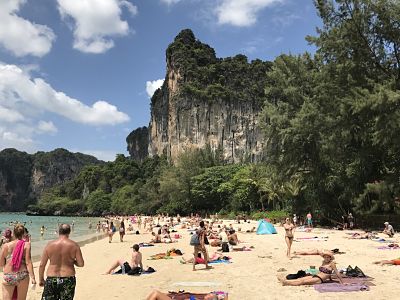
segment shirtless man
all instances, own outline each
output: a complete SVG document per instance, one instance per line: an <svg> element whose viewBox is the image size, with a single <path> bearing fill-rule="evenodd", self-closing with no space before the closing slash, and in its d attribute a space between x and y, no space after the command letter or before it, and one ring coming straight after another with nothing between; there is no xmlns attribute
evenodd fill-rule
<svg viewBox="0 0 400 300"><path fill-rule="evenodd" d="M139 244L135 244L132 246L133 250L130 263L121 259L112 264L111 268L104 274L112 274L114 270L118 267L121 267L122 271L122 273L127 273L132 269L139 267L143 270L142 258L142 254L139 250Z"/></svg>
<svg viewBox="0 0 400 300"><path fill-rule="evenodd" d="M43 252L39 268L39 285L44 287L44 289L41 300L54 300L59 299L68 300L72 300L74 297L76 282L74 266L81 267L85 266L81 250L77 243L69 239L69 235L71 231L70 225L66 224L61 224L59 227L59 237L57 240L49 242L46 246ZM44 278L44 270L49 259L51 261L47 270L47 277L45 282Z"/></svg>

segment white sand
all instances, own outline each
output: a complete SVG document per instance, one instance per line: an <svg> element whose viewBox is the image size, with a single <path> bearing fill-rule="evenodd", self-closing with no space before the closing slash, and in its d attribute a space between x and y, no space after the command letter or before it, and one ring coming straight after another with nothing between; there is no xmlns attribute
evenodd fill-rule
<svg viewBox="0 0 400 300"><path fill-rule="evenodd" d="M294 242L292 250L317 249L329 249L338 248L347 254L336 255L337 268L344 268L349 265L358 266L368 275L375 278L374 282L377 286L372 286L370 291L346 293L325 293L321 294L314 290L313 286L287 287L281 286L276 277L278 268L285 268L288 273L295 273L301 269L305 270L311 265L320 266L322 258L318 256L298 256L290 260L285 256L286 248L282 228L276 227L279 234L271 235L262 235L238 233L240 240L246 242L240 245L252 245L256 248L249 252L230 252L233 264L218 264L211 270L204 270L204 265L197 265L197 271L193 273L191 265L183 265L179 263L179 256L169 260L146 260L150 255L166 251L172 247L181 249L185 253L183 257L190 257L193 247L189 246L190 235L184 228L178 231L184 236L178 243L168 244L158 244L154 247L142 248L144 266L152 266L157 272L150 275L133 276L123 275L102 275L116 259L121 258L128 260L130 256L132 243L147 242L151 239L151 234L131 235L125 235L125 243L120 243L118 233L115 234L113 243L109 244L108 238L85 245L82 249L85 261L85 268L77 268L77 286L75 299L79 300L126 299L145 299L146 295L153 289L164 291L182 289L195 292L208 292L214 290L221 290L229 292L229 300L243 299L245 300L280 299L348 299L359 296L365 299L400 299L399 281L400 277L400 266L381 266L372 264L373 261L400 257L400 250L380 250L376 248L385 244L367 240L349 240L343 231L316 229L312 233L295 232L295 237L329 236L328 241L308 241ZM194 287L173 285L180 282L208 282L215 285L210 287ZM39 300L43 288L38 287L28 292L28 299ZM256 221L250 224L240 225L244 231L256 225ZM38 263L35 263L35 272L38 279ZM218 248L208 247L209 254ZM237 229L239 225L233 225Z"/></svg>

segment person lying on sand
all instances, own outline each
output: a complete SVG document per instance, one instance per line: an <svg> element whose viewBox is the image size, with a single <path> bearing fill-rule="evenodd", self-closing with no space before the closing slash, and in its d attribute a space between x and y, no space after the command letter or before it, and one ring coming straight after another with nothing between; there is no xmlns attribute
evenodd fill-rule
<svg viewBox="0 0 400 300"><path fill-rule="evenodd" d="M342 254L345 252L340 252L338 248L331 250L322 250L316 249L300 251L293 251L294 255L320 255L325 252L329 252L333 254Z"/></svg>
<svg viewBox="0 0 400 300"><path fill-rule="evenodd" d="M227 257L220 253L216 252L215 252L208 258L208 262L211 262L223 259L227 260ZM184 264L189 263L189 264L193 264L193 257L186 259L183 256L180 261L180 263ZM198 253L198 255L196 259L196 264L205 264L205 261L203 257L202 259L201 253Z"/></svg>
<svg viewBox="0 0 400 300"><path fill-rule="evenodd" d="M285 276L278 276L278 280L283 284L281 285L292 286L309 285L320 284L332 280L333 272L337 277L342 285L343 283L341 276L337 269L332 252L328 251L321 253L323 260L322 264L319 268L319 273L315 275L306 276L304 277L292 280L288 280Z"/></svg>
<svg viewBox="0 0 400 300"><path fill-rule="evenodd" d="M349 237L347 238L350 239L373 239L377 237L374 233L370 232L365 232L363 233L354 233Z"/></svg>
<svg viewBox="0 0 400 300"><path fill-rule="evenodd" d="M373 262L375 264L386 265L384 264L395 265L400 265L400 258L396 258L398 259L389 260L385 260Z"/></svg>
<svg viewBox="0 0 400 300"><path fill-rule="evenodd" d="M156 290L154 290L147 296L146 300L172 300L176 299L183 300L189 300L196 299L192 297L189 293L186 297L186 295L182 295L182 297L178 296L180 298L177 298L174 294L174 297L172 298L166 294ZM206 295L205 295L203 299L206 300L228 300L228 296L226 295L218 295L214 293L210 293Z"/></svg>
<svg viewBox="0 0 400 300"><path fill-rule="evenodd" d="M142 258L142 254L139 250L139 245L135 243L132 247L133 250L130 263L121 259L116 261L105 274L112 274L114 270L118 267L121 267L122 271L122 273L127 273L132 269L139 267L143 270Z"/></svg>

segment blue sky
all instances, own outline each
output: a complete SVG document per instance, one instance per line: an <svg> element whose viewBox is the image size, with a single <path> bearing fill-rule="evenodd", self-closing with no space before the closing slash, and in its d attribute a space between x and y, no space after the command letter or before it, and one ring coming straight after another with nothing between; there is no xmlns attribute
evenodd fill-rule
<svg viewBox="0 0 400 300"><path fill-rule="evenodd" d="M243 53L250 59L272 60L281 53L297 54L306 51L314 52L314 48L308 45L303 37L315 34L315 28L321 24L311 0L0 0L0 150L11 147L31 153L38 151L48 151L61 147L71 151L92 154L103 160L113 160L117 152L127 155L125 138L131 130L148 124L150 116L150 94L161 84L165 74L165 49L181 29L191 28L197 38L213 47L220 58Z"/></svg>

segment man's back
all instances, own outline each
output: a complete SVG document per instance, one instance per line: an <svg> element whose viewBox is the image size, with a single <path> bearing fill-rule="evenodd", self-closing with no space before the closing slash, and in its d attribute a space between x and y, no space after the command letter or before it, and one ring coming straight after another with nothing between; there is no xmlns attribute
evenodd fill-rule
<svg viewBox="0 0 400 300"><path fill-rule="evenodd" d="M67 238L61 238L51 242L46 246L45 251L47 255L50 262L49 266L47 270L47 276L66 277L75 275L75 270L74 265L76 260L79 255L78 252L80 252L79 246L73 241Z"/></svg>

